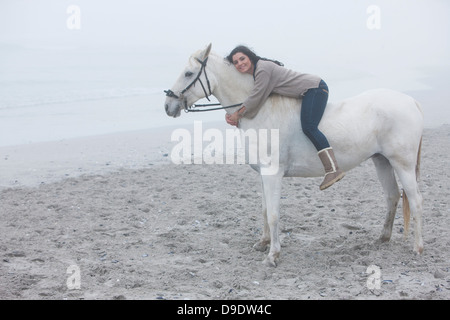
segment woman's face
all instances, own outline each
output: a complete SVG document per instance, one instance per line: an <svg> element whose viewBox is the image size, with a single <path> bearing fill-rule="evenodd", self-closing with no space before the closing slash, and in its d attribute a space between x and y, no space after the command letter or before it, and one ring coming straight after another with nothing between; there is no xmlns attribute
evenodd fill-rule
<svg viewBox="0 0 450 320"><path fill-rule="evenodd" d="M240 52L238 52L232 56L232 60L234 65L239 72L253 74L253 65L251 61L248 56Z"/></svg>

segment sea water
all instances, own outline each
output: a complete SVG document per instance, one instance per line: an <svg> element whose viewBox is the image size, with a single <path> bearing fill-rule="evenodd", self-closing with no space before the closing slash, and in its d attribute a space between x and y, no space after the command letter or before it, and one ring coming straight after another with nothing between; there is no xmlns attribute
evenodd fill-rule
<svg viewBox="0 0 450 320"><path fill-rule="evenodd" d="M187 62L190 53L165 47L119 46L73 46L68 45L32 46L0 43L0 146L14 145L137 130L191 124L196 120L205 121L224 121L224 111L188 114L182 113L180 118L174 119L167 116L164 110L165 95L163 90L171 88ZM450 95L445 85L449 83L450 67L411 68L403 72L394 69L391 73L377 74L363 69L334 66L330 67L319 64L315 66L308 66L307 70L317 70L326 80L331 90L330 101L338 101L371 88L386 87L410 94L420 101L425 112L425 125L432 126L450 122L450 109L446 105Z"/></svg>
<svg viewBox="0 0 450 320"><path fill-rule="evenodd" d="M166 116L164 108L165 95L163 90L168 89L172 86L188 59L188 55L182 58L179 54L155 48L141 47L106 47L34 46L0 44L0 146L22 144L128 131L187 124L193 121L193 115L183 115L178 120ZM224 113L219 113L198 115L194 118L206 121L224 120Z"/></svg>

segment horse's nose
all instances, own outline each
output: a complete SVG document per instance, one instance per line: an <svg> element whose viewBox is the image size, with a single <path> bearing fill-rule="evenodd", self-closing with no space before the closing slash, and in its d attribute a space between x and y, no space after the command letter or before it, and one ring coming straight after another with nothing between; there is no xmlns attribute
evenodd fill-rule
<svg viewBox="0 0 450 320"><path fill-rule="evenodd" d="M167 114L168 112L169 106L166 102L165 106L165 110Z"/></svg>

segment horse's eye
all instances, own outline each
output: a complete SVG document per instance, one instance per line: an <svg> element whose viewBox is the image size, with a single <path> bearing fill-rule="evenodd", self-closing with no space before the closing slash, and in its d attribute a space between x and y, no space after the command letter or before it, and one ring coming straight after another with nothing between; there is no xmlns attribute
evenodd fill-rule
<svg viewBox="0 0 450 320"><path fill-rule="evenodd" d="M189 71L185 73L185 77L190 77L194 74L193 73Z"/></svg>

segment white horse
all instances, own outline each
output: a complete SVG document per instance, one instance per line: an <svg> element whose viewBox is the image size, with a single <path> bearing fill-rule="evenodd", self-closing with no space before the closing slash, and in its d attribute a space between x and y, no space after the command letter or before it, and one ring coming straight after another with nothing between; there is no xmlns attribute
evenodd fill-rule
<svg viewBox="0 0 450 320"><path fill-rule="evenodd" d="M328 139L342 170L348 171L367 159L372 158L386 198L388 209L380 240L390 241L396 209L401 196L394 172L398 175L403 187L403 211L405 222L405 237L408 232L410 211L413 215L415 240L414 249L418 254L423 252L422 225L422 211L423 201L417 183L420 165L420 155L423 126L423 115L419 104L411 97L395 91L383 89L369 91L337 103L328 103L319 127ZM270 243L269 253L264 262L269 265L276 266L280 251L278 229L281 183L283 177L309 177L324 176L324 171L315 148L301 130L300 117L301 100L271 95L253 119L242 118L239 125L241 130L256 129L279 129L278 161L279 169L276 174L261 174L263 194L263 207L264 227L262 237L253 247L263 252ZM240 73L222 57L212 53L210 44L205 50L201 50L191 56L188 64L170 91L166 91L165 111L170 117L178 117L182 109L190 106L200 99L213 94L223 106L242 103L248 95L253 85L253 76ZM260 163L252 167L260 172L265 164ZM240 107L234 107L226 111L233 112Z"/></svg>

